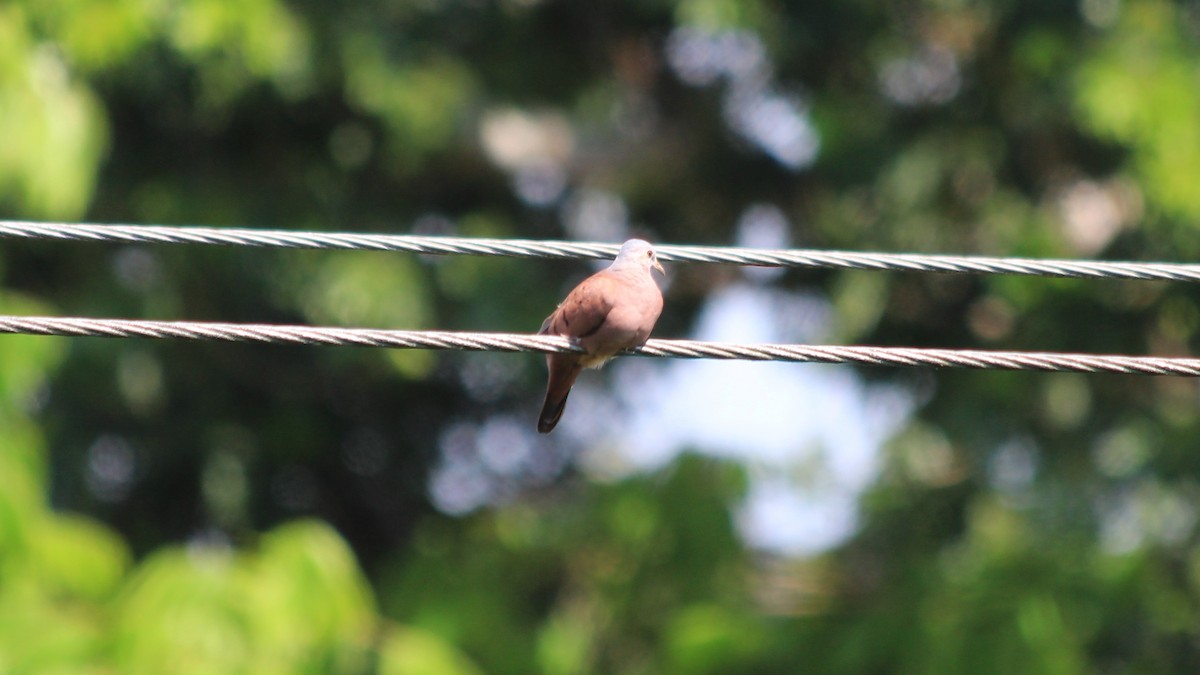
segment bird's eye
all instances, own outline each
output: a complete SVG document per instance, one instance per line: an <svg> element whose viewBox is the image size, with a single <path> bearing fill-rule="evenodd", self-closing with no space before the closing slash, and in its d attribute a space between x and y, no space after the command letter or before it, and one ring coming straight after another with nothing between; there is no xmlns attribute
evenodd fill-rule
<svg viewBox="0 0 1200 675"><path fill-rule="evenodd" d="M652 251L647 251L647 257L649 258L653 258L654 256L654 252Z"/></svg>

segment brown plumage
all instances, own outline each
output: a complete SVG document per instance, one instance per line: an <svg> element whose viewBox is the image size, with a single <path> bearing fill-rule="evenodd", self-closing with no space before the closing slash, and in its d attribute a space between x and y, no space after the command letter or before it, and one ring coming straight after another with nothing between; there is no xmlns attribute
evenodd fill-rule
<svg viewBox="0 0 1200 675"><path fill-rule="evenodd" d="M561 417L571 388L583 368L598 368L620 351L645 344L662 310L663 302L661 293L651 274L652 269L663 270L651 245L644 241L634 239L625 242L612 265L581 282L542 324L539 334L566 336L586 350L586 354L547 354L549 377L546 396L538 423L539 433L550 433Z"/></svg>

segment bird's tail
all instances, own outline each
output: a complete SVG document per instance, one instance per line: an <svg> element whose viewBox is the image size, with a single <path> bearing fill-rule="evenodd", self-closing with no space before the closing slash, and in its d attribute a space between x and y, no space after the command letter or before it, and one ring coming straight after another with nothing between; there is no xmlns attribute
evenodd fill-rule
<svg viewBox="0 0 1200 675"><path fill-rule="evenodd" d="M579 359L554 355L547 359L549 370L549 378L546 395L538 422L538 432L545 434L553 430L562 416L568 396L576 378L581 370Z"/></svg>
<svg viewBox="0 0 1200 675"><path fill-rule="evenodd" d="M569 391L556 401L551 398L549 391L544 402L537 426L539 433L546 434L553 430L559 421L565 409L565 405L569 394Z"/></svg>

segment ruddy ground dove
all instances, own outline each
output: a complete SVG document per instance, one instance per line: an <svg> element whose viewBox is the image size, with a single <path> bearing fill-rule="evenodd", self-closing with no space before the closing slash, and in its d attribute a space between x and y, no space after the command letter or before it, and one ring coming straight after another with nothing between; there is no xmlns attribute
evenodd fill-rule
<svg viewBox="0 0 1200 675"><path fill-rule="evenodd" d="M538 423L539 433L549 433L561 418L571 388L582 368L598 368L620 351L645 344L661 312L663 304L662 294L652 276L652 268L665 274L652 246L643 240L633 239L624 243L612 265L586 279L573 289L559 306L542 324L538 334L566 336L587 352L582 354L547 354L549 377L546 396Z"/></svg>

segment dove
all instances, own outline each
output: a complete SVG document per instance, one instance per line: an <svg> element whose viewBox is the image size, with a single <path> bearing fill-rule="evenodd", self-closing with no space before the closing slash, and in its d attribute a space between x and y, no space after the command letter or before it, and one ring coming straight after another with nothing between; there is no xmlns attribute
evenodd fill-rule
<svg viewBox="0 0 1200 675"><path fill-rule="evenodd" d="M663 308L662 294L651 273L652 268L665 273L652 246L639 238L625 241L612 265L581 282L543 323L537 334L566 336L587 352L582 354L548 354L546 359L549 373L547 391L537 428L543 435L553 430L562 416L569 393L579 373L585 368L598 368L622 350L645 344Z"/></svg>

